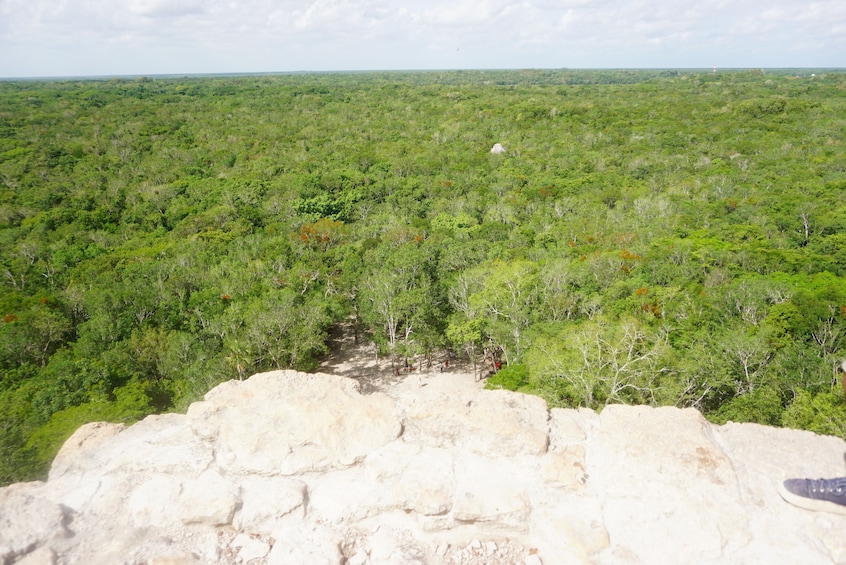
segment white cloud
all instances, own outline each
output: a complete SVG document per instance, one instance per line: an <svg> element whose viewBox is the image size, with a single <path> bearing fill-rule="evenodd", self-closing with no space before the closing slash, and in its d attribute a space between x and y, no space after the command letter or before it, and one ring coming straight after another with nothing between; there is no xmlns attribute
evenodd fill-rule
<svg viewBox="0 0 846 565"><path fill-rule="evenodd" d="M711 66L846 66L846 2L831 0L798 3L793 0L772 0L764 5L752 0L467 0L0 0L0 76L31 76L61 74L121 74L165 72L266 71L313 69L520 67Z"/></svg>
<svg viewBox="0 0 846 565"><path fill-rule="evenodd" d="M202 14L204 11L204 3L199 0L138 0L129 4L128 8L130 12L140 15L156 18L168 18Z"/></svg>
<svg viewBox="0 0 846 565"><path fill-rule="evenodd" d="M326 35L334 34L351 35L363 34L368 35L382 28L384 24L395 17L396 10L391 8L388 3L379 1L315 0L304 6L293 8L289 12L277 11L274 16L284 15L293 26L294 30L305 32L314 32Z"/></svg>
<svg viewBox="0 0 846 565"><path fill-rule="evenodd" d="M471 0L461 0L454 2L442 2L431 7L421 13L421 20L432 26L451 26L462 28L484 24L488 25L495 24L497 20L503 17L507 10L508 2L483 1L479 2Z"/></svg>

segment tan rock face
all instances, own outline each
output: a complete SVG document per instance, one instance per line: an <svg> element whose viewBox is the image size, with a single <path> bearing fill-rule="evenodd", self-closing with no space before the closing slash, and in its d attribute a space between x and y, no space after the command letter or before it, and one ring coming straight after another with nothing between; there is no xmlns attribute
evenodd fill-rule
<svg viewBox="0 0 846 565"><path fill-rule="evenodd" d="M442 396L435 402L417 403L409 409L406 425L405 436L408 441L416 441L433 447L465 449L481 455L492 456L539 455L546 452L548 443L548 414L546 403L538 397L512 394L507 391L489 391L484 394Z"/></svg>
<svg viewBox="0 0 846 565"><path fill-rule="evenodd" d="M609 406L600 414L585 410L549 410L541 399L503 391L456 391L421 386L407 395L360 394L355 380L327 375L278 371L218 386L184 415L153 416L128 428L103 423L84 426L62 448L46 483L27 483L0 489L0 563L311 563L375 565L381 563L564 563L839 563L846 560L846 517L808 512L785 504L777 494L777 483L789 476L845 476L843 440L798 431L735 423L716 428L691 409Z"/></svg>
<svg viewBox="0 0 846 565"><path fill-rule="evenodd" d="M66 441L54 459L50 473L51 478L59 477L69 471L69 467L79 461L84 460L82 453L92 450L98 446L105 440L125 430L126 425L101 422L93 422L82 426Z"/></svg>
<svg viewBox="0 0 846 565"><path fill-rule="evenodd" d="M354 381L325 374L307 374L290 371L279 371L255 376L234 386L227 386L225 393L212 391L203 402L193 404L188 411L188 423L200 437L211 441L214 446L217 464L226 471L237 473L252 473L265 476L286 475L346 467L360 461L370 452L399 436L402 425L394 413L394 403L384 394L360 396Z"/></svg>
<svg viewBox="0 0 846 565"><path fill-rule="evenodd" d="M51 541L71 535L64 525L65 518L63 510L56 503L39 496L39 483L20 483L0 490L0 563L13 563L16 558L20 558L34 551L46 541Z"/></svg>

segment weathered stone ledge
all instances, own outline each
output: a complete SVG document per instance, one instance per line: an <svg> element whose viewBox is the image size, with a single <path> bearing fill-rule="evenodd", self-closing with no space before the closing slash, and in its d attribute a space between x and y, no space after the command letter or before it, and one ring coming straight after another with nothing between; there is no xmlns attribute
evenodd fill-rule
<svg viewBox="0 0 846 565"><path fill-rule="evenodd" d="M600 415L588 410L549 410L540 398L502 391L428 393L398 400L381 393L360 395L356 381L331 375L277 371L219 385L183 415L152 416L132 426L96 423L81 427L59 452L46 482L16 484L0 490L0 563L271 563L275 564L518 563L846 563L846 517L803 511L782 502L776 485L787 476L844 476L844 441L807 432L747 424L711 425L692 409L609 406Z"/></svg>

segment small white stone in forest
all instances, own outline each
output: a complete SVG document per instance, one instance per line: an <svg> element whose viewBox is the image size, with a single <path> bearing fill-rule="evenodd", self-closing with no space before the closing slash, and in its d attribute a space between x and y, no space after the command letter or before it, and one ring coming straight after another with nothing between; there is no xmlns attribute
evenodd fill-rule
<svg viewBox="0 0 846 565"><path fill-rule="evenodd" d="M505 148L499 143L495 143L490 152L493 154L501 154L506 152Z"/></svg>

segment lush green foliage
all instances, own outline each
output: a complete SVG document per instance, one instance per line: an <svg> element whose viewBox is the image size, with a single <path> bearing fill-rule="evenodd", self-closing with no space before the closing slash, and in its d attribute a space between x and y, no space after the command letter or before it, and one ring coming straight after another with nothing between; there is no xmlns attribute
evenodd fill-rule
<svg viewBox="0 0 846 565"><path fill-rule="evenodd" d="M716 421L756 421L844 435L846 415L836 379L846 325L846 75L835 73L746 72L518 71L506 72L393 73L51 82L0 82L0 483L38 476L73 427L96 418L131 422L150 412L182 409L216 383L274 367L314 368L332 324L350 318L388 353L404 357L450 348L487 370L481 359L497 357L507 368L490 383L540 394L555 406L601 406L620 402L695 406ZM500 156L488 151L498 141L508 150Z"/></svg>

